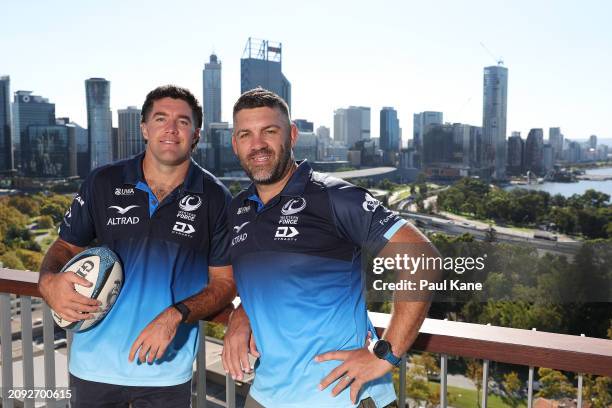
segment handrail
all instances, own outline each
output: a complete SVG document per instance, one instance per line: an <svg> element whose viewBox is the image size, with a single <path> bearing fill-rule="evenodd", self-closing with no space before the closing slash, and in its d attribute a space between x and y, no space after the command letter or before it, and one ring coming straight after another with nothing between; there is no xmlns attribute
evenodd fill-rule
<svg viewBox="0 0 612 408"><path fill-rule="evenodd" d="M612 340L535 331L433 319L426 319L414 344L412 349L449 355L474 358L527 366L543 367L580 373L612 376ZM40 297L37 285L38 273L4 269L0 268L0 292ZM369 313L376 329L381 332L389 325L390 315L382 313ZM228 309L213 321L227 323Z"/></svg>

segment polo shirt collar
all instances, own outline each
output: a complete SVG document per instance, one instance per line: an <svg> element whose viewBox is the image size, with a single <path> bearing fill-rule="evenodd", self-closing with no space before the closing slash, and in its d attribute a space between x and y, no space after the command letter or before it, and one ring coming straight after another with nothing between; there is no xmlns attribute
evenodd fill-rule
<svg viewBox="0 0 612 408"><path fill-rule="evenodd" d="M142 168L142 162L146 153L143 152L125 161L123 173L123 180L125 184L136 185L140 181L145 182L145 180ZM183 184L185 191L193 193L203 193L204 176L202 170L198 164L191 158L188 172Z"/></svg>
<svg viewBox="0 0 612 408"><path fill-rule="evenodd" d="M307 184L310 180L312 168L305 158L304 160L296 162L298 166L280 193L279 196L302 196L305 190ZM255 183L251 183L248 188L243 201L251 200L256 201L253 197L258 197L257 191Z"/></svg>

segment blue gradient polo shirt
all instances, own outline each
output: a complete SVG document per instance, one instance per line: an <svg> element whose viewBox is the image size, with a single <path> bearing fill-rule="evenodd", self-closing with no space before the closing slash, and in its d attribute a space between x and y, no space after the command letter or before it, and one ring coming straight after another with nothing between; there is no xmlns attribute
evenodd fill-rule
<svg viewBox="0 0 612 408"><path fill-rule="evenodd" d="M368 320L364 296L365 282L361 266L361 252L366 249L373 254L378 253L392 236L405 222L375 199L365 190L339 179L313 171L307 162L302 162L281 193L265 205L261 202L253 185L234 199L230 207L229 224L232 229L231 254L234 275L243 306L249 318L260 355L256 368L255 379L250 391L252 397L265 407L352 407L348 388L335 398L330 395L333 385L322 391L316 389L321 380L342 362L336 361L318 363L313 360L315 356L327 351L356 349L364 346L370 324ZM364 385L358 399L373 398L379 408L396 400L390 374Z"/></svg>
<svg viewBox="0 0 612 408"><path fill-rule="evenodd" d="M83 183L60 227L60 237L71 244L83 247L91 245L108 247L118 255L122 262L124 273L124 284L114 306L101 322L87 331L75 333L70 353L69 371L75 376L87 380L112 384L140 386L169 386L183 383L191 379L193 362L197 352L199 331L197 324L181 324L175 337L169 345L163 357L152 364L128 361L129 352L133 343L146 325L167 307L201 291L208 284L208 267L229 265L229 238L226 213L232 195L213 175L199 167L192 159L186 180L162 201L158 201L147 185L142 172L143 153L131 159L95 169Z"/></svg>

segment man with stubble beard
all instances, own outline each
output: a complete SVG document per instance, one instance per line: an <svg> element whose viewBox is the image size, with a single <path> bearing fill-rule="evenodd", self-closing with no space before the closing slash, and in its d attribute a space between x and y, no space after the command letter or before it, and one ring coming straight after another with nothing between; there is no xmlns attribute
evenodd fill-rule
<svg viewBox="0 0 612 408"><path fill-rule="evenodd" d="M243 93L234 106L233 149L253 184L231 201L228 218L232 229L231 258L234 275L242 303L231 316L225 340L222 358L225 369L237 380L250 370L248 352L258 357L253 383L245 407L384 407L396 399L389 373L415 339L429 306L428 302L395 302L391 322L382 339L378 340L368 319L363 292L364 284L361 269L361 250L377 254L390 242L430 245L422 234L383 206L365 190L339 179L313 171L307 161L295 162L292 151L298 137L297 127L291 123L286 102L274 93L259 88ZM366 346L369 330L374 334L372 352ZM331 393L326 387L333 384Z"/></svg>

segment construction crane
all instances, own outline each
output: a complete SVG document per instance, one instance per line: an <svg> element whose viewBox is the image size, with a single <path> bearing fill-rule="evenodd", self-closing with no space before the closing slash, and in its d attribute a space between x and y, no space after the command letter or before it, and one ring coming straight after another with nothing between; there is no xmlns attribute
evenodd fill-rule
<svg viewBox="0 0 612 408"><path fill-rule="evenodd" d="M497 62L497 65L503 65L504 63L503 58L501 57L497 57L483 44L485 43L480 42L480 44L485 51Z"/></svg>

